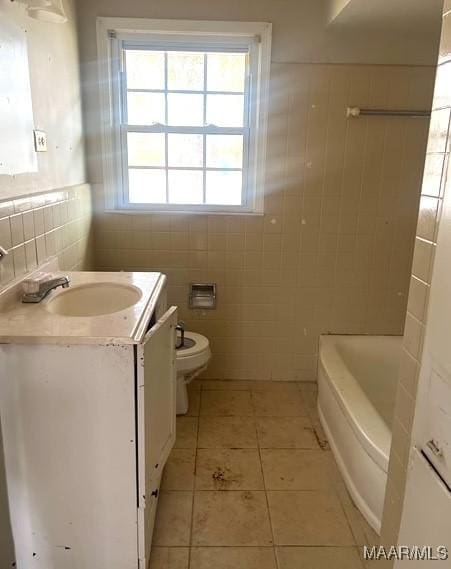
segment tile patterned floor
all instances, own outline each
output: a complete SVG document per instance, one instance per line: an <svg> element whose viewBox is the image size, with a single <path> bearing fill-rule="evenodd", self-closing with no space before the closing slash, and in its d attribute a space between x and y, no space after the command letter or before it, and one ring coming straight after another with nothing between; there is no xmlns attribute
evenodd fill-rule
<svg viewBox="0 0 451 569"><path fill-rule="evenodd" d="M214 381L196 381L190 388L190 407L188 415L177 419L177 441L164 471L149 569L364 569L360 554L361 545L377 543L377 537L352 503L339 474L316 412L316 385L303 383Z"/></svg>

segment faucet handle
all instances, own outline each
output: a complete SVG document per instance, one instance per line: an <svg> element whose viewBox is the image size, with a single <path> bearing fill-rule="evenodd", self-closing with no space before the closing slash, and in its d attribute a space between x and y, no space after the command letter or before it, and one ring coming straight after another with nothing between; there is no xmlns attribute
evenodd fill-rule
<svg viewBox="0 0 451 569"><path fill-rule="evenodd" d="M40 286L43 283L47 281L51 278L51 274L47 272L38 272L32 277L27 278L22 281L22 289L25 294L34 294L39 292Z"/></svg>

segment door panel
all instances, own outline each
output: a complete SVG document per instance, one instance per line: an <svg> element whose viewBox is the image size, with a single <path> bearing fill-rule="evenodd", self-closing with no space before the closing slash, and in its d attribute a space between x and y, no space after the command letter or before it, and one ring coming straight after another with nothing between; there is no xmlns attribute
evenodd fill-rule
<svg viewBox="0 0 451 569"><path fill-rule="evenodd" d="M149 496L144 507L138 509L138 530L139 548L139 569L147 569L149 562L152 537L155 521L159 490L155 484L155 490L149 492Z"/></svg>
<svg viewBox="0 0 451 569"><path fill-rule="evenodd" d="M136 460L135 443L136 423L134 356L133 345L0 344L0 416L3 445L2 459L7 486L4 490L3 500L9 499L2 509L2 536L7 536L10 522L14 540L15 558L9 558L8 551L0 547L0 568L37 569L137 569L136 498Z"/></svg>
<svg viewBox="0 0 451 569"><path fill-rule="evenodd" d="M138 500L140 525L139 532L139 553L142 560L147 562L151 543L151 536L155 511L156 497L163 468L175 441L176 397L176 354L175 350L177 315L177 307L171 307L156 323L147 334L141 344L137 346L137 385L138 467Z"/></svg>

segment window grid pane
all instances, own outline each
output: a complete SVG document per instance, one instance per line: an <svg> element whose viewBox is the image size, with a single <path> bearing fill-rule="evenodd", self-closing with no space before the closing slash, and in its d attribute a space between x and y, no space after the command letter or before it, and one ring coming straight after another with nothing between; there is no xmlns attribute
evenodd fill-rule
<svg viewBox="0 0 451 569"><path fill-rule="evenodd" d="M167 87L174 91L184 91L203 90L204 80L203 76L204 72L204 53L196 52L173 51L167 52L168 62L168 83Z"/></svg>
<svg viewBox="0 0 451 569"><path fill-rule="evenodd" d="M177 88L187 86L173 74L170 80L168 54L174 55L175 65L179 65L183 57L178 60L176 54L183 56L185 52L160 52L164 62L163 68L164 82L163 89L147 84L145 77L141 85L136 85L136 71L132 88L126 89L127 99L130 93L159 94L164 97L164 108L157 112L155 108L143 110L143 119L134 122L136 126L142 125L143 130L139 131L132 126L126 127L129 133L138 132L160 132L164 139L164 155L165 201L157 202L156 197L162 198L160 178L158 191L149 189L145 203L177 204L190 205L194 204L241 205L243 201L242 189L243 183L243 153L246 142L247 127L245 113L249 94L245 90L245 71L247 64L246 54L235 53L234 56L242 55L242 77L234 77L230 69L234 65L226 62L229 67L222 80L219 71L222 53L214 54L217 61L213 83L230 90L208 90L208 64L209 52L203 52L203 90L197 82L200 75L199 59L186 58L194 67L194 77L188 78L193 88ZM200 136L202 141L202 165L196 165L192 147L187 146L187 157L183 156L179 147L174 154L174 145L169 142L172 135L174 141L178 137L193 141ZM183 113L184 108L192 112L197 102L195 96L202 95L202 124L194 124L201 121L193 115L188 121ZM218 160L221 155L221 148L215 147L216 161L208 158L208 136L224 143L224 156ZM210 115L223 124L213 127L208 124L208 96L213 97L211 101L217 101L216 114ZM142 177L147 170L149 174L157 169L157 165L149 164L129 165L133 168L135 180L139 170L143 171L141 178L151 180L156 178ZM129 201L137 204L137 196L146 196L142 188L137 193L136 188L129 188ZM164 110L164 122L156 120L150 125L145 125L145 117L161 117ZM241 152L233 147L232 140L241 137ZM170 119L178 110L178 120L173 121L172 129L166 129ZM235 118L228 122L226 117L233 114ZM173 163L178 151L179 164ZM131 116L139 118L138 109ZM233 86L244 89L237 91L232 90ZM225 112L221 114L221 102ZM227 113L227 106L230 102L229 113ZM169 90L169 80L173 88ZM141 101L147 100L141 95ZM202 175L198 178L196 172Z"/></svg>
<svg viewBox="0 0 451 569"><path fill-rule="evenodd" d="M188 166L189 167L201 167L204 165L203 154L203 136L198 134L190 134L172 133L168 135L168 167Z"/></svg>

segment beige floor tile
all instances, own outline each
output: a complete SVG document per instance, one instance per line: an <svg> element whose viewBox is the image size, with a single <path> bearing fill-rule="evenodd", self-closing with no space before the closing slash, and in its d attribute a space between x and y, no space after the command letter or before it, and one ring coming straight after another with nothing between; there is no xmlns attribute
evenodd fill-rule
<svg viewBox="0 0 451 569"><path fill-rule="evenodd" d="M308 412L316 411L317 407L317 400L318 394L317 389L306 389L305 385L300 383L300 391L303 397L304 403L306 407Z"/></svg>
<svg viewBox="0 0 451 569"><path fill-rule="evenodd" d="M160 495L158 504L156 520L153 538L153 545L158 546L188 546L190 539L191 518L192 510L192 492L175 492L163 491Z"/></svg>
<svg viewBox="0 0 451 569"><path fill-rule="evenodd" d="M326 451L330 450L330 446L326 435L319 419L319 417L315 418L316 417L310 417L314 433L317 440L319 446L322 450Z"/></svg>
<svg viewBox="0 0 451 569"><path fill-rule="evenodd" d="M379 537L368 524L349 496L349 500L342 501L342 505L347 519L356 543L361 546L365 545L370 546L379 544ZM341 494L338 498L342 499Z"/></svg>
<svg viewBox="0 0 451 569"><path fill-rule="evenodd" d="M196 451L195 449L173 449L165 466L161 484L161 488L164 490L181 491L193 491L194 481L195 459Z"/></svg>
<svg viewBox="0 0 451 569"><path fill-rule="evenodd" d="M393 561L391 560L380 559L376 560L363 561L363 567L366 569L393 569Z"/></svg>
<svg viewBox="0 0 451 569"><path fill-rule="evenodd" d="M276 565L273 547L194 547L191 551L191 558L190 569L276 569Z"/></svg>
<svg viewBox="0 0 451 569"><path fill-rule="evenodd" d="M259 491L243 491L215 492L204 491L195 493L193 519L192 545L197 546L267 546L272 544L272 537L267 507L265 492Z"/></svg>
<svg viewBox="0 0 451 569"><path fill-rule="evenodd" d="M257 448L257 440L255 422L252 417L200 417L199 422L199 427L198 448Z"/></svg>
<svg viewBox="0 0 451 569"><path fill-rule="evenodd" d="M266 490L307 490L326 489L330 487L331 483L331 478L329 472L331 460L329 453L319 450L277 449L261 449L261 458Z"/></svg>
<svg viewBox="0 0 451 569"><path fill-rule="evenodd" d="M175 448L189 449L196 448L197 440L198 418L194 417L181 416L177 418L176 431L176 435Z"/></svg>
<svg viewBox="0 0 451 569"><path fill-rule="evenodd" d="M259 454L257 449L199 449L197 453L196 468L196 480L195 482L197 490L263 490L264 487Z"/></svg>
<svg viewBox="0 0 451 569"><path fill-rule="evenodd" d="M273 381L237 380L230 380L226 381L216 380L202 380L202 390L217 390L221 391L226 390L257 390L280 391L299 392L299 382Z"/></svg>
<svg viewBox="0 0 451 569"><path fill-rule="evenodd" d="M236 390L234 391L243 390L248 391L250 388L250 384L255 383L247 380L230 380L226 381L222 380L202 380L202 390L207 391L205 390L221 391Z"/></svg>
<svg viewBox="0 0 451 569"><path fill-rule="evenodd" d="M188 569L189 563L189 548L181 547L152 547L149 566L148 569Z"/></svg>
<svg viewBox="0 0 451 569"><path fill-rule="evenodd" d="M312 392L317 393L318 389L318 384L316 381L312 382L306 381L302 381L298 383L301 392Z"/></svg>
<svg viewBox="0 0 451 569"><path fill-rule="evenodd" d="M302 399L301 393L297 391L293 392L284 390L278 391L260 391L252 390L251 394L252 398L252 403L255 415L260 416L277 416L281 417L298 416L307 416L307 412Z"/></svg>
<svg viewBox="0 0 451 569"><path fill-rule="evenodd" d="M364 535L364 542L362 545L372 546L375 545L379 545L380 537L366 521L363 517L359 512L363 531Z"/></svg>
<svg viewBox="0 0 451 569"><path fill-rule="evenodd" d="M250 383L250 390L260 390L274 392L282 392L299 393L299 382L289 381L254 381Z"/></svg>
<svg viewBox="0 0 451 569"><path fill-rule="evenodd" d="M201 405L200 414L203 416L249 416L253 415L253 411L251 401L251 396L249 391L233 391L203 391L201 397Z"/></svg>
<svg viewBox="0 0 451 569"><path fill-rule="evenodd" d="M199 415L201 394L199 390L193 390L195 391L190 391L188 394L189 404L188 411L186 415L187 416L197 416Z"/></svg>
<svg viewBox="0 0 451 569"><path fill-rule="evenodd" d="M324 450L330 450L330 446L320 420L317 408L317 390L313 389L306 389L305 387L301 387L301 391L305 406L317 439L319 446Z"/></svg>
<svg viewBox="0 0 451 569"><path fill-rule="evenodd" d="M332 492L322 491L268 491L268 500L275 541L276 545L307 545L311 546L330 545L355 545L354 540L339 500Z"/></svg>
<svg viewBox="0 0 451 569"><path fill-rule="evenodd" d="M281 448L318 449L319 447L309 419L304 417L257 417L257 427L259 443L261 448Z"/></svg>
<svg viewBox="0 0 451 569"><path fill-rule="evenodd" d="M342 501L342 505L349 524L353 533L355 542L360 546L367 545L367 546L378 545L380 538L368 524L350 497L346 500L342 500L342 496L340 494L339 497Z"/></svg>
<svg viewBox="0 0 451 569"><path fill-rule="evenodd" d="M276 553L280 569L362 569L362 565L355 547L277 547Z"/></svg>

